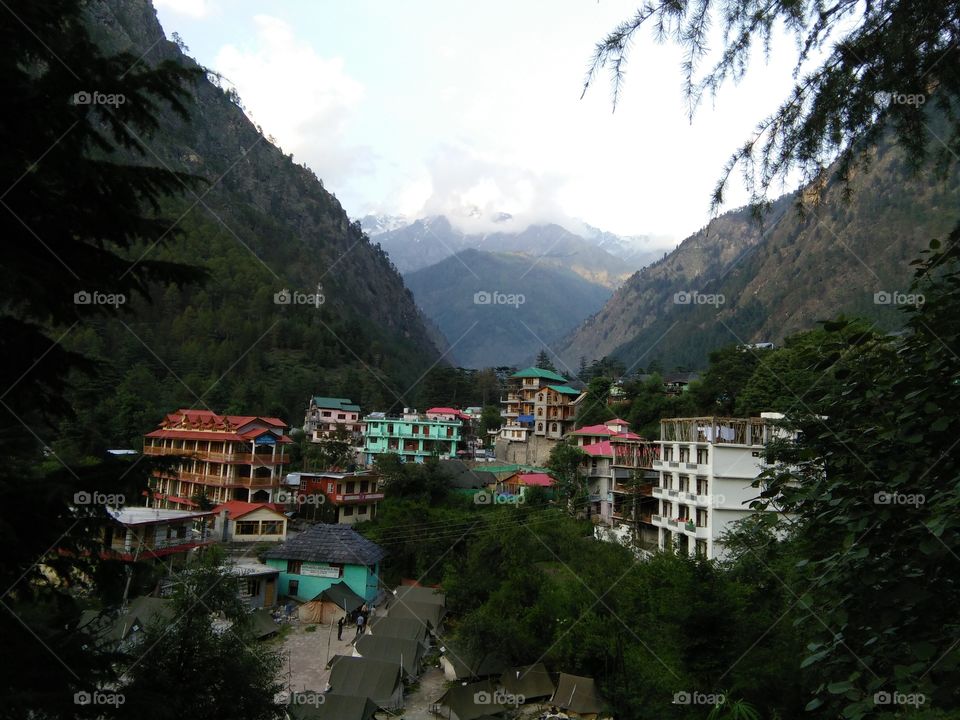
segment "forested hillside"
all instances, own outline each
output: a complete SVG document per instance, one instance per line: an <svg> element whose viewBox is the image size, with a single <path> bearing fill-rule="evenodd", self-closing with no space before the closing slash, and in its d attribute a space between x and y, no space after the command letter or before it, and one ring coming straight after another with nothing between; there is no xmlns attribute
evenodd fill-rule
<svg viewBox="0 0 960 720"><path fill-rule="evenodd" d="M347 395L369 407L399 405L412 384L439 356L408 290L380 248L372 244L313 173L276 148L245 115L235 94L220 88L217 78L209 73L190 91L188 122L171 113L162 117L160 133L141 140L147 152L133 160L198 175L205 183L156 209L162 216L177 219L169 245L135 247L131 262L142 256L197 265L209 274L203 285L152 287L154 302L150 307L133 298L113 317L74 326L63 342L96 358L105 370L94 385L78 377L76 393L68 399L78 414L59 443L79 452L105 447L136 445L139 434L170 410L185 405L245 413L270 413L299 425L307 396L319 392ZM88 6L90 32L105 51L128 51L148 64L170 59L196 66L175 43L166 40L149 1L101 0ZM296 304L310 294L322 296L322 302ZM290 292L290 304L283 303L283 290Z"/></svg>

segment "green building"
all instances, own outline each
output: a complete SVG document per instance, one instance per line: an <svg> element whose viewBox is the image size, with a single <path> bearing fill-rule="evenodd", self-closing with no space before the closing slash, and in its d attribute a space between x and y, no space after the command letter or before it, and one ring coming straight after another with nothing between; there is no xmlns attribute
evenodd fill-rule
<svg viewBox="0 0 960 720"><path fill-rule="evenodd" d="M406 412L400 417L388 417L381 413L372 413L364 418L365 428L363 455L365 464L372 465L377 455L395 452L403 462L422 462L434 453L441 458L455 458L462 440L462 421L458 419L444 419L431 413L421 415L414 412Z"/></svg>
<svg viewBox="0 0 960 720"><path fill-rule="evenodd" d="M267 565L280 570L278 591L280 595L291 596L304 600L310 600L337 583L344 582L350 589L369 603L376 599L378 593L380 562L385 554L381 548L346 525L317 524L279 546L266 552L264 557Z"/></svg>

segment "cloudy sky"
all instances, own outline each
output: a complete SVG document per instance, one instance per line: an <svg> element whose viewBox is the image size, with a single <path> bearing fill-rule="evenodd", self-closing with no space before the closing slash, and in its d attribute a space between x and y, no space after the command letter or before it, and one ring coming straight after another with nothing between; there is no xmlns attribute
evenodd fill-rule
<svg viewBox="0 0 960 720"><path fill-rule="evenodd" d="M655 234L669 247L708 221L710 192L728 155L747 138L756 123L774 109L789 87L793 46L789 39L777 48L768 64L759 56L746 80L703 106L689 124L681 90L680 51L639 35L629 65L625 92L614 114L606 77L580 99L584 75L594 43L637 8L635 2L619 0L413 0L401 3L384 0L274 0L154 0L167 36L177 31L200 62L220 72L235 85L251 118L293 158L313 168L354 218L370 212L400 213L413 217L475 207L487 212L505 211L531 221L562 221L574 217L619 234ZM743 191L730 193L729 208L743 203Z"/></svg>

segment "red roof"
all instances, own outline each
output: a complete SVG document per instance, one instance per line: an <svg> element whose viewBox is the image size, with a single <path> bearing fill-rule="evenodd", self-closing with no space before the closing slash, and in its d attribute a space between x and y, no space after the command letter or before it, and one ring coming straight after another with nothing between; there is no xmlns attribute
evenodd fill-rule
<svg viewBox="0 0 960 720"><path fill-rule="evenodd" d="M631 423L627 421L620 418L616 418L611 420L606 421L607 425L615 424L620 425L630 426Z"/></svg>
<svg viewBox="0 0 960 720"><path fill-rule="evenodd" d="M641 440L645 439L641 436L631 432L623 432L619 433L614 433L612 437L620 439L637 440Z"/></svg>
<svg viewBox="0 0 960 720"><path fill-rule="evenodd" d="M606 424L599 424L581 428L570 434L577 435L599 435L608 436L614 434L614 431L609 428Z"/></svg>
<svg viewBox="0 0 960 720"><path fill-rule="evenodd" d="M548 487L554 485L554 480L549 474L543 473L523 473L519 475L518 482L521 484L529 486L535 486Z"/></svg>
<svg viewBox="0 0 960 720"><path fill-rule="evenodd" d="M608 441L603 441L601 442L585 445L581 448L587 455L603 457L613 457L614 452L611 443Z"/></svg>
<svg viewBox="0 0 960 720"><path fill-rule="evenodd" d="M226 509L229 519L234 520L260 509L265 508L275 513L279 514L273 504L267 503L254 503L237 500L233 500L220 504L214 508L213 512L218 514Z"/></svg>
<svg viewBox="0 0 960 720"><path fill-rule="evenodd" d="M218 440L231 435L239 439L249 439L263 433L264 428L256 428L247 432L240 432L252 423L258 422L282 431L288 426L283 420L271 417L251 416L219 415L208 410L181 409L174 413L167 414L156 431L147 437L185 437L189 439L202 439ZM176 434L167 436L154 434L158 432L172 432ZM186 433L206 433L202 436L190 436ZM281 442L289 442L289 438L281 438Z"/></svg>
<svg viewBox="0 0 960 720"><path fill-rule="evenodd" d="M462 419L471 419L471 416L458 409L447 407L435 407L427 410L425 414L450 414Z"/></svg>

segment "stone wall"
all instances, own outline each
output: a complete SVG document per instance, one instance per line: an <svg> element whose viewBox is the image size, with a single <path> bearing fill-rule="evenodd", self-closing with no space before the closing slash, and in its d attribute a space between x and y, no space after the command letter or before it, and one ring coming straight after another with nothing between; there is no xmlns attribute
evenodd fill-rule
<svg viewBox="0 0 960 720"><path fill-rule="evenodd" d="M548 459L552 448L558 444L559 440L532 435L526 443L516 442L511 442L498 438L495 447L496 460L507 463L538 466L543 467Z"/></svg>

